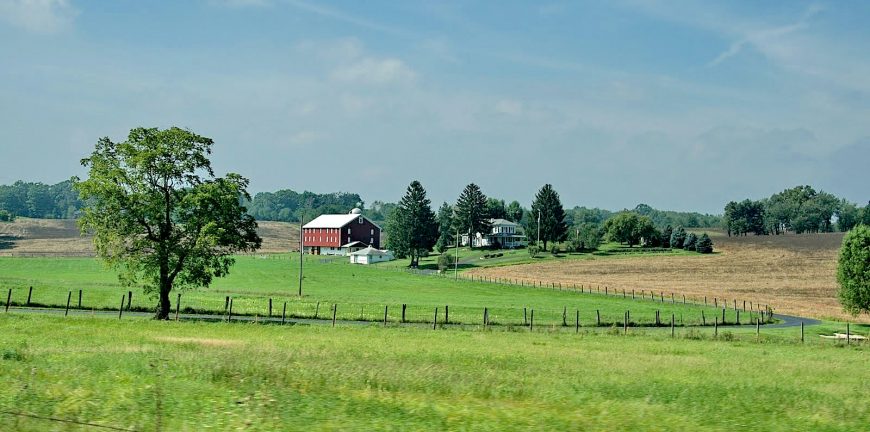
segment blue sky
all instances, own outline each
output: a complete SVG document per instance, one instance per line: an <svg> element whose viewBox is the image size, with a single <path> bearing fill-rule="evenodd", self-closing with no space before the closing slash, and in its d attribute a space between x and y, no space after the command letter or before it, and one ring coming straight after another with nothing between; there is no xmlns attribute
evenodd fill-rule
<svg viewBox="0 0 870 432"><path fill-rule="evenodd" d="M720 212L727 200L759 198L798 184L810 184L860 203L870 200L870 2L684 2L630 1L590 2L314 2L295 0L237 0L167 1L0 0L0 184L20 179L53 182L84 173L78 163L102 135L121 140L135 126L184 127L215 139L213 161L219 172L236 171L252 179L252 192L279 189L358 192L367 200L398 200L411 180L420 179L435 203L454 201L465 184L476 181L488 195L528 204L541 184L552 183L566 204L621 209L644 202L658 208Z"/></svg>

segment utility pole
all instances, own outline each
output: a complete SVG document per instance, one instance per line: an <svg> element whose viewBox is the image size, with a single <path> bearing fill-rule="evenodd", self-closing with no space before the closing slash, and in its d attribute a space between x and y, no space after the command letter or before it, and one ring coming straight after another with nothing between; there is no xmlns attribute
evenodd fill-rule
<svg viewBox="0 0 870 432"><path fill-rule="evenodd" d="M457 227L456 246L455 251L454 274L454 278L458 280L458 268L459 250L459 246L460 242L459 231Z"/></svg>
<svg viewBox="0 0 870 432"><path fill-rule="evenodd" d="M303 228L304 222L304 215L300 219L300 246L299 277L299 281L298 294L300 298L302 296L303 276L303 266L304 244L304 232Z"/></svg>

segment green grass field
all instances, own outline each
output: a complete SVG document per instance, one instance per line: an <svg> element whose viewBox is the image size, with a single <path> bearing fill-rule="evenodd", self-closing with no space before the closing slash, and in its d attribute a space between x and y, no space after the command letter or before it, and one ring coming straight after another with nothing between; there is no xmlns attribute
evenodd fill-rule
<svg viewBox="0 0 870 432"><path fill-rule="evenodd" d="M650 300L648 290L644 301L640 299L641 291L637 291L635 300L618 296L478 282L439 276L418 275L395 269L352 265L339 258L329 262L317 257L306 257L303 299L298 297L298 261L291 255L240 256L229 277L216 280L211 288L185 292L181 299L182 310L224 312L226 295L233 297L233 314L267 315L268 299L273 298L273 315L280 315L286 300L289 317L327 317L332 304L338 304L338 319L382 321L385 305L389 307L389 321L400 320L402 304L407 304L406 320L431 323L435 308L439 307L439 321L444 322L444 305L449 306L449 321L455 323L482 324L484 307L488 308L490 321L494 324L523 325L525 307L530 318L532 308L535 312L535 323L539 325L561 325L563 312L567 314L567 323L572 326L578 309L582 326L595 325L600 314L601 325L622 325L624 312L629 310L633 325L653 324L656 310L661 310L661 321L669 323L673 313L678 324L700 324L702 309L709 325L722 311L691 305L682 305L679 297L673 305L667 293L664 302ZM32 304L66 306L68 293L72 292L72 306L78 306L78 290L82 290L83 309L95 308L118 309L121 298L128 290L120 286L114 273L105 269L98 260L87 258L0 258L0 296L11 287L13 304L26 304L29 286L33 286ZM156 301L144 296L141 289L134 289L132 307L142 310L153 310ZM736 322L736 312L730 309L725 312L727 322ZM744 324L753 318L745 311L740 317Z"/></svg>
<svg viewBox="0 0 870 432"><path fill-rule="evenodd" d="M870 382L867 371L868 348L810 340L804 345L794 342L793 333L756 339L739 333L715 341L693 329L678 330L677 340L657 330L634 330L625 337L604 330L573 333L440 330L413 328L294 326L213 323L159 322L143 319L32 316L0 313L0 407L5 411L140 430L184 430L554 430L864 431L870 422ZM89 427L0 413L3 430L95 430Z"/></svg>
<svg viewBox="0 0 870 432"><path fill-rule="evenodd" d="M554 255L549 252L540 252L534 258L530 255L527 249L499 250L459 248L458 252L459 260L458 270L460 271L472 268L508 266L509 265L537 263L549 261L556 261L646 256L659 256L666 255L671 256L700 255L695 252L691 252L680 249L650 249L638 247L630 247L617 243L611 242L602 244L598 250L590 252L583 252L561 253ZM437 270L438 253L434 253L430 256L421 258L419 265L420 269ZM403 268L409 266L409 258L376 264L380 267L386 267ZM457 250L452 248L447 252L451 255L457 255ZM560 247L564 251L564 244Z"/></svg>

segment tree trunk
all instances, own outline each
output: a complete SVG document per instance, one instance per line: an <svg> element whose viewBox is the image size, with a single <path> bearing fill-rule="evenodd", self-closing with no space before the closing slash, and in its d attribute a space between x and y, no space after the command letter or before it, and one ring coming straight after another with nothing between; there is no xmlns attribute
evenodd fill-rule
<svg viewBox="0 0 870 432"><path fill-rule="evenodd" d="M161 265L159 287L159 301L156 312L155 319L164 320L168 320L171 309L171 305L169 297L169 294L172 288L171 282L169 278L169 272L168 265Z"/></svg>

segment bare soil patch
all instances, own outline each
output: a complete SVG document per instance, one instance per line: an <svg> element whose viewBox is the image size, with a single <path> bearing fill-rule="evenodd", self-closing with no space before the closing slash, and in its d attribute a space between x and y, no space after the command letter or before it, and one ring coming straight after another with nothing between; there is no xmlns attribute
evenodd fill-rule
<svg viewBox="0 0 870 432"><path fill-rule="evenodd" d="M617 258L610 257L585 260L548 261L543 263L469 270L474 274L506 278L569 284L587 284L607 286L617 290L630 289L669 293L695 298L725 298L730 303L736 298L742 308L742 300L759 304L769 304L776 312L819 318L856 319L844 313L837 300L836 266L838 250L843 237L842 233L766 236L727 237L721 233L711 233L717 253L712 255L668 256L652 256ZM867 316L861 316L858 321L870 321Z"/></svg>
<svg viewBox="0 0 870 432"><path fill-rule="evenodd" d="M41 219L17 218L13 223L0 223L0 256L22 256L33 255L56 256L90 256L95 254L91 236L82 236L75 220L63 219ZM284 222L258 221L258 232L264 241L260 253L276 253L298 251L299 233L299 225Z"/></svg>

